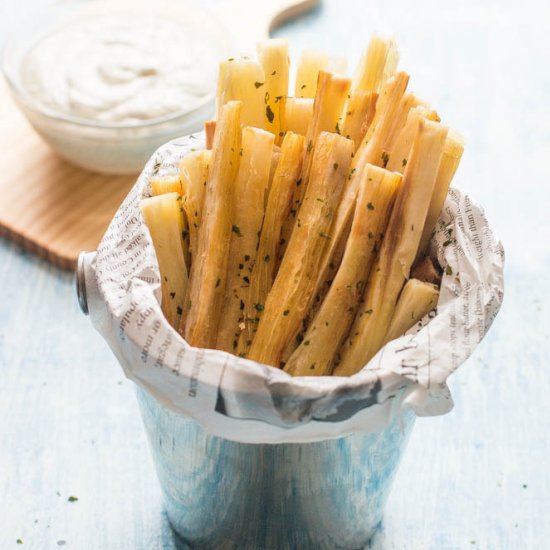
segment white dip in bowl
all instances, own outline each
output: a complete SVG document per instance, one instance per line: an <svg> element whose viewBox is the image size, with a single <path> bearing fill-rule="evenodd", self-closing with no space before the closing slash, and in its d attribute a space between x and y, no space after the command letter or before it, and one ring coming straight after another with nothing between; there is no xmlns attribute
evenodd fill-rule
<svg viewBox="0 0 550 550"><path fill-rule="evenodd" d="M204 121L213 114L218 61L225 55L225 32L212 17L180 3L167 3L151 5L93 2L84 9L56 10L49 8L46 16L34 18L35 23L42 20L41 28L22 34L18 31L9 42L4 55L4 72L17 103L38 132L60 155L87 169L110 173L129 173L139 171L156 148L172 138L198 130Z"/></svg>

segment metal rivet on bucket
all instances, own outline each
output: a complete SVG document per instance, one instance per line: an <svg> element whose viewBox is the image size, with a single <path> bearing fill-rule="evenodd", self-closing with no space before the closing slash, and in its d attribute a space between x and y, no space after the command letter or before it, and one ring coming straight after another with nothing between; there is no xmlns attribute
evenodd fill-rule
<svg viewBox="0 0 550 550"><path fill-rule="evenodd" d="M76 271L76 289L79 305L81 310L85 315L89 315L86 292L85 274L84 265L84 258L87 252L81 251L78 257Z"/></svg>

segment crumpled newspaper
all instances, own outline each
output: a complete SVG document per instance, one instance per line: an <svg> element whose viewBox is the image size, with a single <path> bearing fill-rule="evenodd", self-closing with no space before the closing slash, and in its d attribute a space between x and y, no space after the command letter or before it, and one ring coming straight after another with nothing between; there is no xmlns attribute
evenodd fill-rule
<svg viewBox="0 0 550 550"><path fill-rule="evenodd" d="M159 149L152 157L112 221L96 253L88 254L85 260L86 290L92 322L111 347L128 377L173 411L191 417L212 434L236 441L256 443L307 442L339 437L360 431L380 431L405 407L410 407L419 415L439 415L449 411L453 404L446 382L448 376L466 360L487 332L502 303L504 254L502 245L493 235L482 209L467 196L455 189L450 190L431 245L433 254L445 269L437 309L401 337L389 343L358 373L351 377L292 377L283 371L223 352L190 347L164 318L159 304L161 298L159 270L150 236L141 216L139 204L141 198L149 195L149 181L152 175L176 173L180 159L189 151L204 147L203 133L174 140Z"/></svg>

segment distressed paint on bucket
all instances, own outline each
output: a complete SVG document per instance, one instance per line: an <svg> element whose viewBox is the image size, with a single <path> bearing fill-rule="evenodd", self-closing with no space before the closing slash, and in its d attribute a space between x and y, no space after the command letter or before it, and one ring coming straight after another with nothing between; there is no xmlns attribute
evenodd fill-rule
<svg viewBox="0 0 550 550"><path fill-rule="evenodd" d="M396 414L386 429L378 433L359 433L341 438L311 443L253 444L238 443L210 435L193 420L169 411L143 390L137 389L138 400L169 520L185 546L191 548L240 549L352 549L364 547L380 522L393 478L414 423L415 414L408 410L400 416Z"/></svg>

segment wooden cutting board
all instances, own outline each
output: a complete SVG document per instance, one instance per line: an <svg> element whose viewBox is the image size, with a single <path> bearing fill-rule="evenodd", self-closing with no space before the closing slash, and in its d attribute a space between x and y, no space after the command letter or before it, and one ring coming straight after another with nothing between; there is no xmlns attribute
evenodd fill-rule
<svg viewBox="0 0 550 550"><path fill-rule="evenodd" d="M10 238L26 249L48 260L62 269L74 270L79 252L83 250L91 251L96 249L113 215L135 181L136 176L114 176L92 173L72 165L55 154L35 132L14 104L3 81L0 85L0 194L0 235ZM242 44L243 33L247 33L247 40L254 42L267 36L268 32L281 23L315 6L319 0L237 0L238 10L233 3L224 20ZM233 26L228 18L236 22Z"/></svg>

